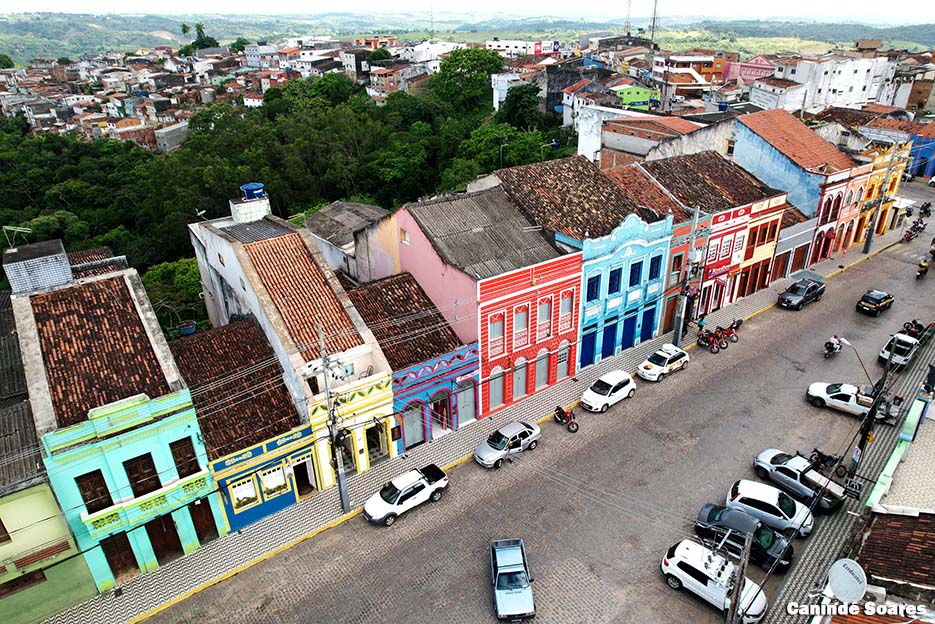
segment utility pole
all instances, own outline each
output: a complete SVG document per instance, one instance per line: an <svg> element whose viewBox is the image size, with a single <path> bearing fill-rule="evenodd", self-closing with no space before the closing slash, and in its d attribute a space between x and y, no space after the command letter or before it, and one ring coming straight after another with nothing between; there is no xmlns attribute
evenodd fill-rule
<svg viewBox="0 0 935 624"><path fill-rule="evenodd" d="M885 395L885 385L892 363L892 359L895 348L895 336L891 336L887 362L881 379L878 383L879 390L876 391L872 405L865 417L860 429L858 441L853 453L851 462L846 479L850 480L854 479L860 462L863 458L866 447L872 434L877 415Z"/></svg>
<svg viewBox="0 0 935 624"><path fill-rule="evenodd" d="M891 174L893 166L895 163L898 143L894 141L890 159L888 163L885 175L883 187L881 191L879 200L873 210L871 217L871 224L862 250L864 254L870 253L872 242L880 211L885 200Z"/></svg>
<svg viewBox="0 0 935 624"><path fill-rule="evenodd" d="M651 29L651 33L650 40L654 45L654 40L656 28L658 0L654 0L653 6L653 10L650 27Z"/></svg>
<svg viewBox="0 0 935 624"><path fill-rule="evenodd" d="M343 459L343 446L338 440L338 432L336 424L335 413L331 395L329 377L331 360L326 351L323 326L319 323L318 330L327 408L327 423L332 450L334 456L337 476L337 481L342 508L344 513L350 512L351 508L350 504Z"/></svg>
<svg viewBox="0 0 935 624"><path fill-rule="evenodd" d="M741 560L735 568L734 586L732 591L730 604L726 614L725 624L741 624L743 621L743 611L740 600L743 590L745 579L745 573L749 558L749 554L752 547L753 533L746 534Z"/></svg>
<svg viewBox="0 0 935 624"><path fill-rule="evenodd" d="M681 346L683 329L688 322L687 315L687 292L689 287L692 263L691 259L694 252L697 225L699 217L699 208L696 204L694 210L690 237L689 248L687 254L687 262L683 263L683 271L682 284L676 310L676 316L674 326L674 331L673 344L676 346Z"/></svg>

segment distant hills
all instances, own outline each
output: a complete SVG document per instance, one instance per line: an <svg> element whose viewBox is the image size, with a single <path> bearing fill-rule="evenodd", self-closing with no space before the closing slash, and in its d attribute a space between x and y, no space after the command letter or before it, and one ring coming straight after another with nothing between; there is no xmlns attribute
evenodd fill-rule
<svg viewBox="0 0 935 624"><path fill-rule="evenodd" d="M579 21L555 17L519 17L508 15L473 15L437 13L432 21L425 13L398 12L382 15L331 13L308 16L252 16L206 15L167 16L153 15L83 15L46 13L1 15L0 20L0 53L9 54L18 64L26 64L32 58L76 57L83 53L119 50L130 51L162 44L178 46L191 40L181 35L180 23L204 22L208 34L223 42L243 36L251 40L280 40L289 36L312 35L348 36L356 34L396 34L405 39L408 34L417 39L427 36L433 26L436 38L480 40L493 35L504 37L555 37L569 41L577 34L593 31L623 31L623 20L599 21ZM859 38L880 38L898 48L910 47L916 49L935 47L935 24L876 27L861 24L782 21L702 21L687 25L684 18L661 18L660 22L669 34L692 30L695 42L726 42L738 38L782 38L793 42L798 39L836 44L852 42ZM646 26L646 19L634 20L632 27Z"/></svg>

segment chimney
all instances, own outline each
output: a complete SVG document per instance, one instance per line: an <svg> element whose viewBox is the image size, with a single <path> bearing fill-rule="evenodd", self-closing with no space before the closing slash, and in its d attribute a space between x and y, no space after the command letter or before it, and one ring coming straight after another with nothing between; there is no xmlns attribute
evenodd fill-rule
<svg viewBox="0 0 935 624"><path fill-rule="evenodd" d="M13 294L18 294L50 289L73 283L72 271L62 241L58 239L25 245L6 249L3 254L3 268L10 283Z"/></svg>
<svg viewBox="0 0 935 624"><path fill-rule="evenodd" d="M248 223L261 220L266 216L271 214L271 209L268 198L264 195L264 185L261 183L248 183L241 186L242 198L230 201L231 213L233 220L237 223Z"/></svg>

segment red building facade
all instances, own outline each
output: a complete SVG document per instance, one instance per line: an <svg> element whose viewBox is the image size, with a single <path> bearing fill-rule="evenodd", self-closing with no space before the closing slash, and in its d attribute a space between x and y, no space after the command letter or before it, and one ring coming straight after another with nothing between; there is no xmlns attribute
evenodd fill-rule
<svg viewBox="0 0 935 624"><path fill-rule="evenodd" d="M481 385L481 414L486 415L525 398L576 373L582 257L580 252L563 256L478 281L478 325Z"/></svg>

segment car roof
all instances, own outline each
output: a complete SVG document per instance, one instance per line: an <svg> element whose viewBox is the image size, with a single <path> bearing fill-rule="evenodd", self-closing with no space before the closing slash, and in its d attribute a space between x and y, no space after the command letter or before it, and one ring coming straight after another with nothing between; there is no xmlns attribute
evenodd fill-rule
<svg viewBox="0 0 935 624"><path fill-rule="evenodd" d="M607 383L612 385L620 382L625 379L631 379L630 374L624 371L620 370L614 370L606 373L602 375L599 379Z"/></svg>
<svg viewBox="0 0 935 624"><path fill-rule="evenodd" d="M899 333L894 335L894 338L902 342L905 342L911 344L920 342L917 339L907 334Z"/></svg>
<svg viewBox="0 0 935 624"><path fill-rule="evenodd" d="M498 432L507 437L514 435L526 429L523 423L522 424L520 421L508 423L499 428Z"/></svg>
<svg viewBox="0 0 935 624"><path fill-rule="evenodd" d="M864 295L864 297L873 298L884 298L890 295L886 292L874 289L872 289L867 291Z"/></svg>
<svg viewBox="0 0 935 624"><path fill-rule="evenodd" d="M676 346L668 343L661 346L656 352L659 353L670 356L676 354L683 353L683 350Z"/></svg>
<svg viewBox="0 0 935 624"><path fill-rule="evenodd" d="M396 488L401 490L419 481L422 477L420 473L416 470L411 470L398 476L392 480L392 483Z"/></svg>
<svg viewBox="0 0 935 624"><path fill-rule="evenodd" d="M712 572L720 567L722 560L728 564L724 571L727 575L732 569L732 564L726 561L723 556L719 555L703 545L691 539L684 539L676 546L675 557L693 564L700 568L704 569L708 556L712 557L710 569Z"/></svg>
<svg viewBox="0 0 935 624"><path fill-rule="evenodd" d="M785 465L794 470L800 472L804 472L811 468L811 464L807 458L799 454L791 455L791 456Z"/></svg>
<svg viewBox="0 0 935 624"><path fill-rule="evenodd" d="M722 508L718 521L712 524L746 533L753 532L759 523L759 521L740 509Z"/></svg>
<svg viewBox="0 0 935 624"><path fill-rule="evenodd" d="M803 278L793 283L790 287L799 285L821 284L816 280L807 278Z"/></svg>
<svg viewBox="0 0 935 624"><path fill-rule="evenodd" d="M743 496L749 496L767 502L774 503L778 501L779 490L772 486L754 481L748 480L739 480L738 493Z"/></svg>

